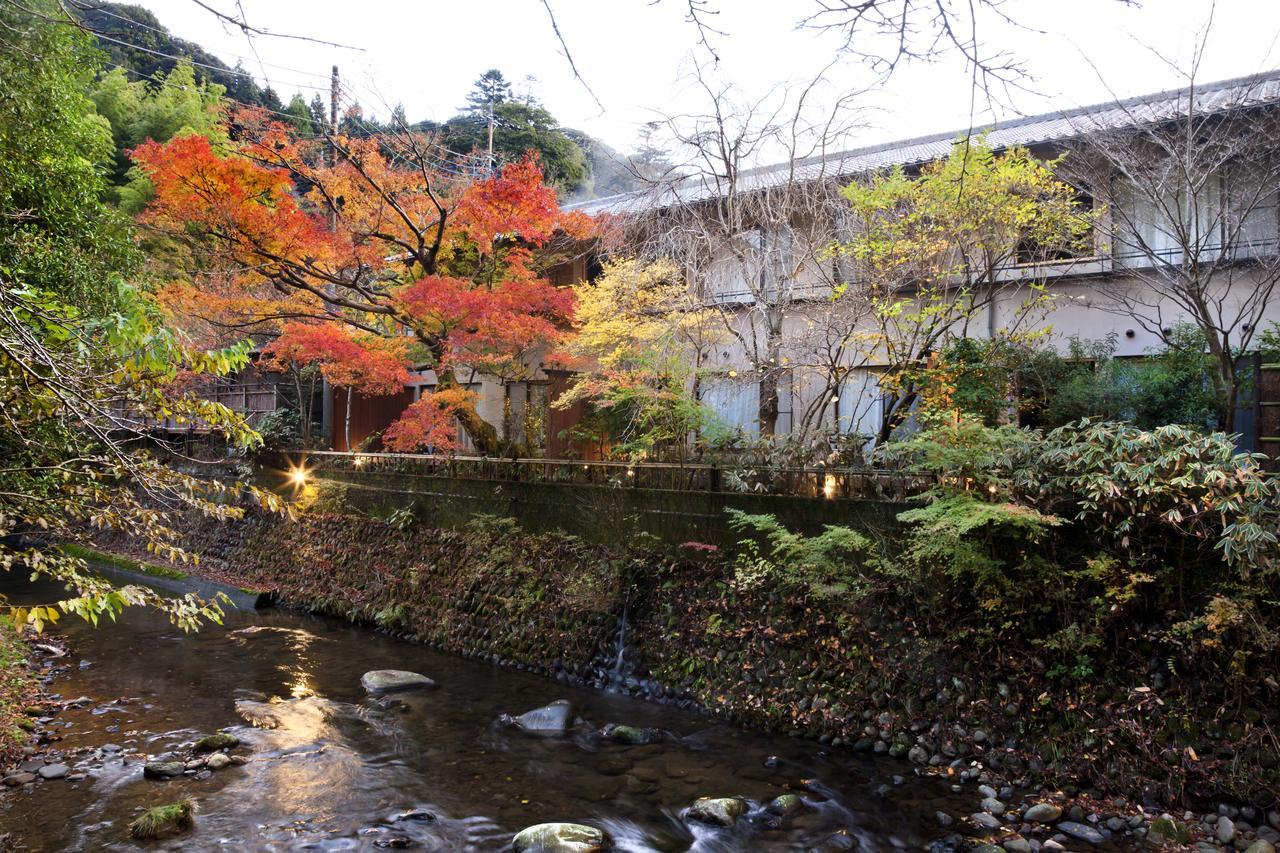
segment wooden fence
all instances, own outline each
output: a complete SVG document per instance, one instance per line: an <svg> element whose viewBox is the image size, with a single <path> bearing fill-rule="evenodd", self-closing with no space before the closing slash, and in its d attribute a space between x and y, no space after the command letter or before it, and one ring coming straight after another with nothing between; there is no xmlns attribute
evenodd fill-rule
<svg viewBox="0 0 1280 853"><path fill-rule="evenodd" d="M837 500L877 500L902 501L931 487L933 478L880 469L802 468L736 468L694 463L635 463L599 461L550 460L531 458L503 459L485 457L420 454L356 453L330 451L297 451L291 455L305 466L326 470L388 473L473 480L596 485L626 488L723 493L769 494Z"/></svg>

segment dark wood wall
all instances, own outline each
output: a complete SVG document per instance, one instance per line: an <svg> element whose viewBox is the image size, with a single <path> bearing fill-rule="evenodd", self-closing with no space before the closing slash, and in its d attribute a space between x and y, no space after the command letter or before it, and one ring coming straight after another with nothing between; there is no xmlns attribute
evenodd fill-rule
<svg viewBox="0 0 1280 853"><path fill-rule="evenodd" d="M356 448L372 433L382 431L394 421L414 399L413 388L405 388L400 393L384 396L368 396L356 393L352 403L350 430L351 445ZM336 451L348 451L344 434L348 390L335 387L333 393L333 434L332 449Z"/></svg>

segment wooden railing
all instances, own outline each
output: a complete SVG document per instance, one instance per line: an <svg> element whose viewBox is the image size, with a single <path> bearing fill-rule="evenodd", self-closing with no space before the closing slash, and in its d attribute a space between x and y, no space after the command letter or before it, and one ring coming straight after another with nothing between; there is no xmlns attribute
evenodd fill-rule
<svg viewBox="0 0 1280 853"><path fill-rule="evenodd" d="M741 468L695 463L634 463L603 461L552 460L532 458L503 459L486 457L419 454L355 453L329 451L297 451L291 455L304 466L321 471L368 472L478 480L558 483L683 491L772 494L838 500L902 500L922 492L933 484L933 478L880 469L820 468Z"/></svg>

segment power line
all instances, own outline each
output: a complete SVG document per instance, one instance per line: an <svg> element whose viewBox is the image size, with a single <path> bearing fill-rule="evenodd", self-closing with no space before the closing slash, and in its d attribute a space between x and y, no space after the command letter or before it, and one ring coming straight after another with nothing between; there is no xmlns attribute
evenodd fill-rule
<svg viewBox="0 0 1280 853"><path fill-rule="evenodd" d="M249 103L224 94L223 99L247 108L260 110L295 121L301 117L294 114L272 109L262 105ZM117 69L136 76L141 80L148 82L155 82L153 76L146 75L132 68L114 62L103 62L105 66ZM324 134L312 136L298 136L300 140L312 140L328 138ZM188 86L180 86L183 91L187 90Z"/></svg>
<svg viewBox="0 0 1280 853"><path fill-rule="evenodd" d="M270 63L236 54L224 52L224 55L229 56L241 62L255 62L261 65L309 77L328 80L327 75ZM104 8L94 7L84 9L108 16L133 25L174 39L173 33L162 27L155 27L112 12ZM93 31L93 35L103 35L97 31ZM235 69L226 69L231 72Z"/></svg>
<svg viewBox="0 0 1280 853"><path fill-rule="evenodd" d="M461 162L474 161L478 159L477 155L457 152L427 137L426 144ZM353 116L349 119L371 136L383 135L383 132L372 126L362 118L357 116ZM340 83L340 94L348 100L348 107L359 108L360 104L356 96L345 83ZM460 175L456 165L447 161L433 161L433 165Z"/></svg>
<svg viewBox="0 0 1280 853"><path fill-rule="evenodd" d="M235 70L200 62L191 58L171 54L134 44L99 33L94 33L95 37L119 45L178 62L185 62L195 66L225 74L236 74ZM320 91L327 91L327 87L321 87L308 84L302 84L289 82L286 84L296 88Z"/></svg>

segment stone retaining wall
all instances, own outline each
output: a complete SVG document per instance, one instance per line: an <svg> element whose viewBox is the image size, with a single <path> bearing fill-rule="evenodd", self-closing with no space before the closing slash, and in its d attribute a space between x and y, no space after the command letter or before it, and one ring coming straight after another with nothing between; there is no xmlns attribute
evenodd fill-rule
<svg viewBox="0 0 1280 853"><path fill-rule="evenodd" d="M362 472L318 469L315 474L322 483L342 483L348 487L346 498L351 507L381 515L409 505L434 526L458 526L479 513L515 518L525 530L544 532L560 530L596 541L617 542L619 536L642 531L672 545L694 541L726 546L737 540L725 523L725 509L730 507L751 513L771 513L793 530L816 533L826 524L846 525L863 530L888 531L897 528L896 516L905 506L888 501L830 500L767 494L683 491L540 482L477 480L384 472Z"/></svg>

